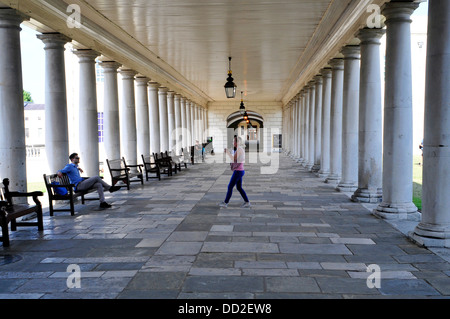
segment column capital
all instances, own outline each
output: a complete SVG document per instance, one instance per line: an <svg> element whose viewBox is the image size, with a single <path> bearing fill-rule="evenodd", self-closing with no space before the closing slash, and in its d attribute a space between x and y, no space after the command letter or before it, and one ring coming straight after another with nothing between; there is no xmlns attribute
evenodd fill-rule
<svg viewBox="0 0 450 319"><path fill-rule="evenodd" d="M344 59L342 58L334 58L330 60L329 63L331 66L333 70L343 70L344 68Z"/></svg>
<svg viewBox="0 0 450 319"><path fill-rule="evenodd" d="M332 68L326 67L322 69L321 68L320 74L321 74L323 78L331 78L332 70Z"/></svg>
<svg viewBox="0 0 450 319"><path fill-rule="evenodd" d="M391 1L391 2L386 3L382 10L382 13L386 18L385 24L387 25L392 22L407 22L412 23L411 16L415 10L419 7L419 2L411 2L399 1L395 2Z"/></svg>
<svg viewBox="0 0 450 319"><path fill-rule="evenodd" d="M361 40L360 45L371 44L376 44L380 45L381 43L380 38L386 33L386 29L376 28L364 28L359 30L356 36Z"/></svg>
<svg viewBox="0 0 450 319"><path fill-rule="evenodd" d="M314 79L317 87L317 85L322 85L323 83L323 76L320 74L316 74L318 75L314 76Z"/></svg>
<svg viewBox="0 0 450 319"><path fill-rule="evenodd" d="M134 80L135 75L139 73L135 71L134 70L122 67L122 68L119 69L119 73L121 74L123 79L132 79Z"/></svg>
<svg viewBox="0 0 450 319"><path fill-rule="evenodd" d="M186 97L185 97L181 95L180 94L180 99L181 103L186 103Z"/></svg>
<svg viewBox="0 0 450 319"><path fill-rule="evenodd" d="M150 79L149 78L142 75L140 75L138 74L135 78L136 84L139 86L147 86L148 83Z"/></svg>
<svg viewBox="0 0 450 319"><path fill-rule="evenodd" d="M21 30L20 25L23 21L25 21L29 20L29 17L22 13L12 8L0 8L0 28L15 28Z"/></svg>
<svg viewBox="0 0 450 319"><path fill-rule="evenodd" d="M343 47L341 51L341 52L344 56L344 60L352 59L355 60L359 60L360 58L360 46L358 45L348 45L344 47Z"/></svg>
<svg viewBox="0 0 450 319"><path fill-rule="evenodd" d="M167 96L170 98L174 97L175 93L174 91L169 91L171 90L167 91Z"/></svg>
<svg viewBox="0 0 450 319"><path fill-rule="evenodd" d="M167 94L169 90L167 87L159 87L158 89L158 93L161 95L167 95Z"/></svg>
<svg viewBox="0 0 450 319"><path fill-rule="evenodd" d="M310 80L308 83L308 87L311 89L315 89L315 83L316 83L314 79Z"/></svg>
<svg viewBox="0 0 450 319"><path fill-rule="evenodd" d="M95 59L101 55L97 52L93 50L89 49L78 49L73 51L74 52L72 53L79 57L79 63L90 63L95 62Z"/></svg>
<svg viewBox="0 0 450 319"><path fill-rule="evenodd" d="M64 45L67 43L72 41L70 38L60 33L42 33L35 36L39 39L42 40L45 45L44 50L53 49L64 49Z"/></svg>
<svg viewBox="0 0 450 319"><path fill-rule="evenodd" d="M181 94L178 93L174 93L174 97L175 101L176 101L180 100L180 102L182 97Z"/></svg>
<svg viewBox="0 0 450 319"><path fill-rule="evenodd" d="M160 85L159 83L155 82L148 82L148 89L153 91L157 91Z"/></svg>
<svg viewBox="0 0 450 319"><path fill-rule="evenodd" d="M103 72L106 73L117 73L117 71L121 66L121 64L117 62L113 61L101 61L97 64L99 64L99 66L103 68Z"/></svg>

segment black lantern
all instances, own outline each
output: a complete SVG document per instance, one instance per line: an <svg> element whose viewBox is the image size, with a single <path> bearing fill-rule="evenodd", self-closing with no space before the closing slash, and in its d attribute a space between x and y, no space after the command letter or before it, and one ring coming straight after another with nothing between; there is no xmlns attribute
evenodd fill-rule
<svg viewBox="0 0 450 319"><path fill-rule="evenodd" d="M243 93L241 90L241 99L240 106L239 110L241 115L244 116L244 115L246 112L246 110L244 104L242 95Z"/></svg>
<svg viewBox="0 0 450 319"><path fill-rule="evenodd" d="M229 57L229 68L227 81L224 87L225 87L225 90L227 98L235 98L236 92L236 85L233 81L231 67L231 57Z"/></svg>

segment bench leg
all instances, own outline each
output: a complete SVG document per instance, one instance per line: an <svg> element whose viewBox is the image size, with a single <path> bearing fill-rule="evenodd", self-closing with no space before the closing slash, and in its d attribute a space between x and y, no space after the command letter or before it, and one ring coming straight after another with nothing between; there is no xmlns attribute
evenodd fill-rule
<svg viewBox="0 0 450 319"><path fill-rule="evenodd" d="M43 214L42 207L40 207L37 212L37 217L38 229L39 231L43 231L44 230L43 223Z"/></svg>
<svg viewBox="0 0 450 319"><path fill-rule="evenodd" d="M3 247L9 247L10 242L9 239L8 225L5 219L1 219L0 221L2 230L2 237Z"/></svg>
<svg viewBox="0 0 450 319"><path fill-rule="evenodd" d="M15 231L17 230L16 219L12 219L11 222L11 231Z"/></svg>
<svg viewBox="0 0 450 319"><path fill-rule="evenodd" d="M70 210L71 216L74 216L74 201L72 197L70 200ZM83 198L83 202L84 204L84 200Z"/></svg>
<svg viewBox="0 0 450 319"><path fill-rule="evenodd" d="M53 200L49 200L49 212L50 216L53 216L54 215L53 206Z"/></svg>

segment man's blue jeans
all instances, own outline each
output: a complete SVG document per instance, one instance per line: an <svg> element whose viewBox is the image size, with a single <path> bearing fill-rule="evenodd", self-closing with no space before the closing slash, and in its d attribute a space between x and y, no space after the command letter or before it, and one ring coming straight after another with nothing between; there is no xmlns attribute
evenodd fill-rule
<svg viewBox="0 0 450 319"><path fill-rule="evenodd" d="M232 195L233 189L235 185L237 189L240 193L245 202L249 202L248 198L245 192L242 187L242 180L245 173L245 171L239 171L235 170L234 172L233 170L233 174L228 185L228 189L225 201L223 202L227 203L229 202Z"/></svg>

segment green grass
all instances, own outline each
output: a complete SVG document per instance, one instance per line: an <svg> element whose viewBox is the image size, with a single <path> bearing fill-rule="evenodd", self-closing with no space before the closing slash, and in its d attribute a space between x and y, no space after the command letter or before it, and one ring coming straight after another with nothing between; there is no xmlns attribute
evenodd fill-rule
<svg viewBox="0 0 450 319"><path fill-rule="evenodd" d="M27 191L30 192L37 191L41 191L45 193L46 192L46 188L44 182L30 182L32 183L27 183Z"/></svg>
<svg viewBox="0 0 450 319"><path fill-rule="evenodd" d="M418 155L413 157L413 202L418 208L420 212L422 209L422 163L422 156Z"/></svg>

